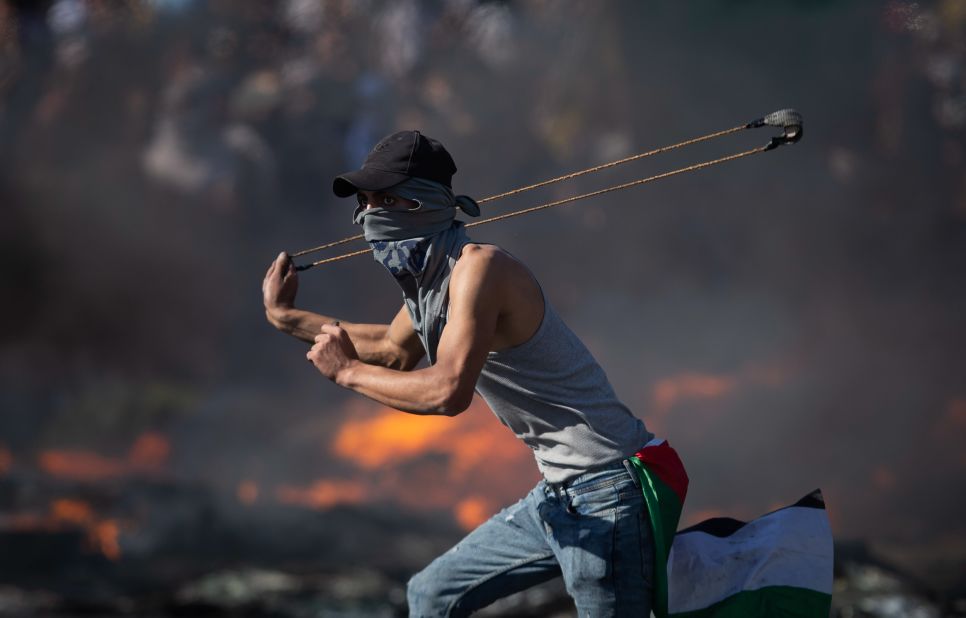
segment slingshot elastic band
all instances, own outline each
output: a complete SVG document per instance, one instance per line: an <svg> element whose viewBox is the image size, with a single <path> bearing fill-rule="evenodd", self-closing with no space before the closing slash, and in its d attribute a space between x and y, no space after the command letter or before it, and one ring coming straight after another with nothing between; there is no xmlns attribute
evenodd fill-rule
<svg viewBox="0 0 966 618"><path fill-rule="evenodd" d="M618 185L473 222L467 223L467 228L523 215L651 182L775 149L780 145L795 143L801 139L803 132L802 115L792 109L782 109L746 124L630 156L625 158L536 183L478 200L482 204L613 167L654 155L750 129L769 126L782 128L783 134L771 138L769 143L763 146ZM328 258L304 265L296 266L298 272L317 266L372 252L368 248ZM360 234L294 253L290 257L297 257L365 238Z"/></svg>

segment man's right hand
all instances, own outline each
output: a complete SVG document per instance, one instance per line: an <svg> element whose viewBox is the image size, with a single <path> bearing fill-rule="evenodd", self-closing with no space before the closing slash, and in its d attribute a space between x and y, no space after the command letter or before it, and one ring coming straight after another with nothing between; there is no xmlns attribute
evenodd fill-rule
<svg viewBox="0 0 966 618"><path fill-rule="evenodd" d="M270 320L283 310L293 309L298 287L298 278L293 262L286 252L282 252L269 267L262 284L263 300L266 312Z"/></svg>

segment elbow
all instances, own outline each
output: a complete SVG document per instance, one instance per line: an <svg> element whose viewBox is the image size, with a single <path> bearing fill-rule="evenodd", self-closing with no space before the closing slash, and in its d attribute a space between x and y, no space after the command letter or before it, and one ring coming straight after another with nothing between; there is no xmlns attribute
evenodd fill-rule
<svg viewBox="0 0 966 618"><path fill-rule="evenodd" d="M438 414L453 417L458 415L467 410L472 403L474 392L474 388L467 388L462 385L456 384L445 390L437 408Z"/></svg>
<svg viewBox="0 0 966 618"><path fill-rule="evenodd" d="M455 417L468 409L472 400L471 398L469 399L455 399L444 402L438 409L439 414L444 416Z"/></svg>

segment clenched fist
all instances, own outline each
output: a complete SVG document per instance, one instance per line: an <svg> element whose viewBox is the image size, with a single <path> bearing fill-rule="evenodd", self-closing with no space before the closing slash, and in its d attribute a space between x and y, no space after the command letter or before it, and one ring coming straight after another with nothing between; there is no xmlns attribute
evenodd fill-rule
<svg viewBox="0 0 966 618"><path fill-rule="evenodd" d="M306 355L308 360L313 363L319 372L331 380L337 381L338 373L358 361L358 355L346 331L337 324L322 324L319 334L315 337L315 343Z"/></svg>
<svg viewBox="0 0 966 618"><path fill-rule="evenodd" d="M263 301L267 312L271 314L279 310L293 307L298 289L298 277L290 256L283 252L276 259L268 269L262 283Z"/></svg>

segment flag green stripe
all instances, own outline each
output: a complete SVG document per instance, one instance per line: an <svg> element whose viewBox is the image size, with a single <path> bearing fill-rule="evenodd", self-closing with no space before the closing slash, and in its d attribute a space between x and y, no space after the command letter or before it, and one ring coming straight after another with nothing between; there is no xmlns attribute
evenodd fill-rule
<svg viewBox="0 0 966 618"><path fill-rule="evenodd" d="M634 457L629 459L637 470L650 517L654 541L655 556L654 573L654 601L652 610L658 618L668 615L667 560L680 517L682 506L676 493L644 464L639 458Z"/></svg>
<svg viewBox="0 0 966 618"><path fill-rule="evenodd" d="M786 586L769 586L754 590L742 591L708 607L697 610L670 614L670 618L825 618L830 615L831 605L831 595L810 589Z"/></svg>

